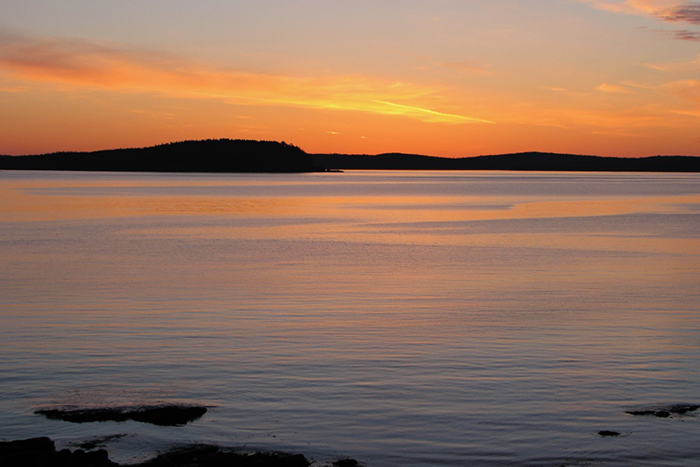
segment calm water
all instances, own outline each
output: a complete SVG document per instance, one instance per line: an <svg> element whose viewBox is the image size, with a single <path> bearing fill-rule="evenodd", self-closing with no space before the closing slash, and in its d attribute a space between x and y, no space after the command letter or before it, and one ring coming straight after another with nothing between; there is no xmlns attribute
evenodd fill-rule
<svg viewBox="0 0 700 467"><path fill-rule="evenodd" d="M355 457L370 467L427 466L697 466L700 461L700 414L664 418L627 416L625 409L700 400L700 175L459 172L349 172L341 174L267 175L187 175L0 172L0 438L13 439L48 434L65 447L95 436L126 434L106 445L115 461L134 461L175 444L197 442L301 452L321 463L344 456ZM155 427L135 422L72 424L32 415L37 408L147 403L156 401L195 402L214 406L202 419L184 427ZM619 430L619 438L601 438L598 430Z"/></svg>

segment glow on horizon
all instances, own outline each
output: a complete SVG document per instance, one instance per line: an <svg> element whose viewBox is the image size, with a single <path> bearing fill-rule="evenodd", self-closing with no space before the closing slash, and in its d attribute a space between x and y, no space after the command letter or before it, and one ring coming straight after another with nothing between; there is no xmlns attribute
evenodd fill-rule
<svg viewBox="0 0 700 467"><path fill-rule="evenodd" d="M3 123L0 127L0 155L142 146L187 139L230 138L285 140L311 152L374 153L396 151L456 157L532 150L623 156L700 153L700 2L668 0L478 0L329 2L320 0L205 1L196 6L183 0L121 3L97 6L87 0L61 2L7 0L0 24L0 101Z"/></svg>

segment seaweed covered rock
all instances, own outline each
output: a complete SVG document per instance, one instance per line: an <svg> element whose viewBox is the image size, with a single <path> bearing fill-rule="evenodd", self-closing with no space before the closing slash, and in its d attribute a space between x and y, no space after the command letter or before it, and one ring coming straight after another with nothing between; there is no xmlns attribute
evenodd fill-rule
<svg viewBox="0 0 700 467"><path fill-rule="evenodd" d="M162 426L182 426L201 417L207 412L207 408L203 406L165 404L161 405L126 407L87 408L81 409L44 409L35 411L36 414L44 415L48 418L75 423L82 423L108 421L122 422L130 420Z"/></svg>
<svg viewBox="0 0 700 467"><path fill-rule="evenodd" d="M80 450L71 451L67 449L56 451L54 441L45 437L22 440L0 442L0 464L6 467L117 467L118 464L111 462L106 451L102 450L87 452Z"/></svg>
<svg viewBox="0 0 700 467"><path fill-rule="evenodd" d="M699 404L672 404L674 405L652 407L645 409L625 411L625 413L636 416L653 416L661 418L667 418L673 415L683 415L698 410L700 406Z"/></svg>
<svg viewBox="0 0 700 467"><path fill-rule="evenodd" d="M155 458L140 465L139 467L216 467L220 466L235 467L307 467L311 464L304 455L275 452L268 452L244 453L220 449L219 447L210 445L196 445L167 452Z"/></svg>

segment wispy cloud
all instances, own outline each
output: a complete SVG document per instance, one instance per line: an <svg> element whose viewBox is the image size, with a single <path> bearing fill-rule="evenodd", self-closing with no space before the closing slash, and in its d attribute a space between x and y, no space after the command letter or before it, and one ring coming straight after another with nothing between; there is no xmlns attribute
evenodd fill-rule
<svg viewBox="0 0 700 467"><path fill-rule="evenodd" d="M663 35L679 40L691 42L700 42L700 30L696 31L693 31L689 29L652 29L655 33Z"/></svg>
<svg viewBox="0 0 700 467"><path fill-rule="evenodd" d="M666 12L681 8L687 5L687 1L671 0L580 0L586 3L590 4L596 8L612 12L621 13L642 15L651 16L658 16Z"/></svg>
<svg viewBox="0 0 700 467"><path fill-rule="evenodd" d="M672 32L675 38L675 39L694 42L700 42L700 31L691 31L687 29L679 30Z"/></svg>
<svg viewBox="0 0 700 467"><path fill-rule="evenodd" d="M602 92L612 94L630 94L631 92L629 89L623 86L605 83L604 83L596 87L596 89Z"/></svg>
<svg viewBox="0 0 700 467"><path fill-rule="evenodd" d="M580 0L586 3L590 4L596 8L608 11L619 13L647 15L655 15L662 11L678 7L685 4L685 1L673 0L584 0Z"/></svg>
<svg viewBox="0 0 700 467"><path fill-rule="evenodd" d="M338 75L325 73L317 76L293 76L281 74L265 74L239 70L221 69L173 55L119 45L96 43L80 39L47 37L29 37L0 33L0 72L13 79L64 86L68 85L82 88L107 89L118 92L148 92L180 97L210 98L242 105L272 105L367 112L385 115L398 115L430 122L449 123L485 122L479 118L440 111L433 108L431 103L442 96L445 90L439 87L388 81L362 75Z"/></svg>
<svg viewBox="0 0 700 467"><path fill-rule="evenodd" d="M374 102L383 106L387 106L396 109L396 114L403 114L407 113L419 115L422 114L431 118L446 118L452 120L468 122L493 123L493 122L487 120L450 114L443 113L423 108L401 104L385 101L376 100Z"/></svg>
<svg viewBox="0 0 700 467"><path fill-rule="evenodd" d="M700 25L700 2L692 1L693 2L673 0L626 0L622 1L600 0L580 0L591 5L596 8L617 13L640 15L650 17L670 23L683 23L695 26ZM663 30L658 32L670 35L675 39L687 41L700 41L700 31L691 30L687 29L667 31Z"/></svg>
<svg viewBox="0 0 700 467"><path fill-rule="evenodd" d="M662 63L649 63L645 65L659 71L674 73L691 73L700 72L700 55L696 58L691 60L678 62Z"/></svg>
<svg viewBox="0 0 700 467"><path fill-rule="evenodd" d="M665 84L664 87L678 97L695 106L697 110L700 110L700 79L692 79L686 80L677 81Z"/></svg>
<svg viewBox="0 0 700 467"><path fill-rule="evenodd" d="M675 22L683 22L698 25L700 25L700 3L688 3L677 6L659 12L656 14L666 21Z"/></svg>

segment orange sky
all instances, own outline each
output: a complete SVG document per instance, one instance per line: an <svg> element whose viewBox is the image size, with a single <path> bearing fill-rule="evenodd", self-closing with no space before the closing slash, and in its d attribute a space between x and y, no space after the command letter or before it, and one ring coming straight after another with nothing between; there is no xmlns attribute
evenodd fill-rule
<svg viewBox="0 0 700 467"><path fill-rule="evenodd" d="M85 0L60 2L5 0L0 25L0 155L142 146L186 139L229 138L284 140L311 152L375 153L397 151L456 157L531 150L625 156L665 154L700 155L700 2L665 0L400 0L339 2L327 0L260 0L188 2L184 0L137 2L101 5Z"/></svg>

